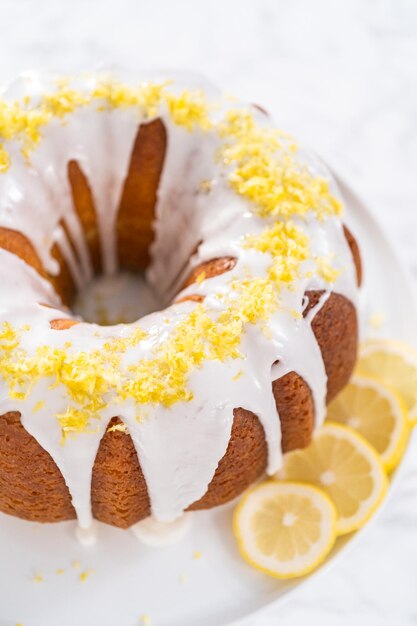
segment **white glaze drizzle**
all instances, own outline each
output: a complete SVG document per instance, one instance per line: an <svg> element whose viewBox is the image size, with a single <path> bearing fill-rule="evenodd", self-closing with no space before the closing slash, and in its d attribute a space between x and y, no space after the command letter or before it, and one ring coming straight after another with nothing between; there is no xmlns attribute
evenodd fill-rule
<svg viewBox="0 0 417 626"><path fill-rule="evenodd" d="M294 370L308 383L314 397L317 425L325 416L326 375L321 355L310 321L325 302L326 295L304 320L291 312L303 313L303 293L310 288L329 292L329 284L319 277L312 259L303 263L312 276L298 279L295 290L285 290L282 306L268 319L269 337L259 327L250 325L241 336L242 359L208 361L190 374L189 387L195 396L188 402L180 402L171 407L148 405L139 407L142 419L137 422L138 408L133 402L111 396L91 432L78 434L61 445L61 429L55 416L64 412L68 401L62 385L49 388L53 380L44 379L35 384L26 400L9 399L6 383L0 379L0 412L20 410L24 427L52 457L65 478L81 528L88 528L92 520L90 496L92 469L100 441L112 416L120 416L133 439L147 484L154 519L164 523L177 519L188 506L203 496L228 445L233 421L233 408L242 407L255 413L263 426L268 447L268 473L276 473L281 462L280 425L270 382ZM91 263L79 221L73 207L67 174L67 163L73 159L79 163L90 184L97 214L105 270L108 275L117 271L115 222L123 185L140 119L136 110L128 108L97 112L96 107L88 106L75 111L63 125L59 120L50 123L28 166L14 142L7 142L12 161L9 171L0 176L0 225L22 232L32 242L46 270L56 275L58 267L50 252L54 243L59 245L80 288L91 279ZM230 272L188 287L179 295L204 294L206 307L214 312L222 307L217 296L230 290L230 280L243 278L248 268L253 276L265 277L270 260L269 255L242 246L244 235L261 233L269 221L255 215L249 202L231 191L220 165L213 158L220 140L212 134L176 126L164 111L159 114L167 130L168 146L158 193L157 218L148 280L168 303L185 277L200 262L227 255L238 258L235 268ZM137 324L102 327L83 323L61 333L51 329L49 321L66 315L39 305L39 301L59 308L60 302L50 285L17 257L0 249L0 323L12 321L17 326L29 323L34 332L24 334L24 347L31 355L40 344L60 347L71 341L69 352L96 350L110 338L125 338ZM339 218L318 219L311 213L304 219L293 217L293 222L309 236L312 256L334 256L333 265L342 270L331 289L356 302L356 277L351 255ZM140 327L148 332L148 337L126 351L122 362L131 364L150 357L195 305L186 301L140 319ZM7 98L30 94L34 100L52 85L54 79L33 74L17 81ZM306 154L302 157L313 171L331 178L318 160ZM81 262L77 261L60 223L64 218ZM88 92L97 78L78 80L77 88ZM210 192L201 191L201 181L213 181ZM201 244L190 260L190 253L200 240ZM43 407L33 412L40 399L45 401Z"/></svg>
<svg viewBox="0 0 417 626"><path fill-rule="evenodd" d="M152 547L165 547L179 542L187 533L190 529L192 521L192 513L185 513L174 521L169 523L159 522L151 517L149 517L133 525L130 529L134 536L138 538L143 544Z"/></svg>

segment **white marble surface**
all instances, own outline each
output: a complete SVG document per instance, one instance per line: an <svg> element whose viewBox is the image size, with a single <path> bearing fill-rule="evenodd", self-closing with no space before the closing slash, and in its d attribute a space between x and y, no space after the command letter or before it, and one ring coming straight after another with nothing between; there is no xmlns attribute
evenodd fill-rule
<svg viewBox="0 0 417 626"><path fill-rule="evenodd" d="M202 72L230 91L266 106L280 124L305 139L349 178L389 229L417 283L417 184L417 2L411 0L217 0L0 0L2 31L0 39L0 83L22 70L38 66L67 71L89 69L100 62L142 67L171 67ZM337 625L378 626L417 624L417 462L410 461L390 503L369 533L331 572L313 582L284 607L256 621L257 626ZM417 456L417 440L412 447Z"/></svg>

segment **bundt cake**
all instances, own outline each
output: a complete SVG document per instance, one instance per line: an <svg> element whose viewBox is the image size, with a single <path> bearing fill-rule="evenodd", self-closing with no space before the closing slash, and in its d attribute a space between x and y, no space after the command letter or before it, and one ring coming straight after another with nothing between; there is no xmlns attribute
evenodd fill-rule
<svg viewBox="0 0 417 626"><path fill-rule="evenodd" d="M0 511L25 519L51 523L76 518L82 528L88 528L93 518L125 529L150 515L161 522L177 519L183 511L215 507L237 496L266 471L271 474L279 468L282 452L308 445L314 427L323 420L326 403L346 385L355 363L358 336L356 302L362 270L357 242L341 220L342 206L335 183L318 159L298 148L290 136L274 128L264 110L220 94L212 86L187 86L182 79L124 83L106 75L61 78L29 74L18 79L0 99ZM165 307L131 324L104 326L84 322L70 312L74 296L98 274L115 274L121 269L145 274Z"/></svg>

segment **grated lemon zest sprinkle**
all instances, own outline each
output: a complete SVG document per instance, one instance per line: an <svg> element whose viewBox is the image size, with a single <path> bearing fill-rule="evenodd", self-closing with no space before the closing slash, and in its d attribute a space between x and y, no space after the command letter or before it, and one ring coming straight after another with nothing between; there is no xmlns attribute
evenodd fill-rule
<svg viewBox="0 0 417 626"><path fill-rule="evenodd" d="M87 569L79 574L79 578L80 582L86 582L89 577L94 573L94 570L92 569Z"/></svg>
<svg viewBox="0 0 417 626"><path fill-rule="evenodd" d="M21 142L23 155L28 158L30 152L40 143L43 128L54 120L63 121L78 109L96 103L98 110L117 108L134 108L145 118L155 117L166 110L174 124L181 126L190 131L197 128L203 131L214 130L224 142L218 154L223 163L230 168L229 183L234 190L252 202L261 216L289 217L293 215L305 215L311 210L321 218L341 212L341 206L338 200L331 194L328 183L324 178L313 176L306 166L296 160L297 146L289 135L279 130L262 126L248 109L232 109L227 111L223 119L215 123L210 120L210 104L202 91L185 90L179 94L169 91L169 81L159 83L145 82L133 87L112 79L100 79L91 92L84 93L70 86L70 79L58 80L56 92L44 94L38 106L31 106L30 98L10 103L0 99L0 137L5 141L16 139ZM10 168L10 157L3 143L0 147L0 173Z"/></svg>
<svg viewBox="0 0 417 626"><path fill-rule="evenodd" d="M342 205L330 192L327 180L312 175L307 166L296 160L297 148L292 139L286 134L276 129L259 126L251 113L243 109L228 111L225 122L220 126L220 133L227 140L220 152L219 157L226 166L230 166L229 183L236 192L251 201L259 215L263 217L290 217L294 215L304 216L312 211L321 219L329 215L340 214Z"/></svg>
<svg viewBox="0 0 417 626"><path fill-rule="evenodd" d="M52 379L51 387L61 384L65 385L69 398L69 403L65 412L56 416L61 427L62 433L61 443L65 443L67 437L79 432L95 432L92 422L100 417L100 412L106 405L104 398L117 384L120 377L119 372L123 354L129 347L137 345L147 334L138 327L127 337L110 341L104 344L103 348L88 352L69 353L65 348L54 348L48 345L38 347L33 356L29 356L20 346L21 334L28 331L21 328L16 330L6 321L0 331L0 374L8 384L10 397L20 401L26 399L33 385L44 377Z"/></svg>
<svg viewBox="0 0 417 626"><path fill-rule="evenodd" d="M372 314L370 318L369 319L369 324L372 328L377 329L381 328L385 321L385 316L384 314L380 312L375 312L377 313Z"/></svg>
<svg viewBox="0 0 417 626"><path fill-rule="evenodd" d="M317 274L324 280L330 283L334 283L337 279L340 274L341 274L341 270L335 268L331 266L332 258L326 257L316 257Z"/></svg>
<svg viewBox="0 0 417 626"><path fill-rule="evenodd" d="M254 249L260 252L272 255L272 263L269 268L268 273L269 279L279 288L282 284L287 285L292 284L299 274L300 266L302 262L307 260L309 256L309 238L297 227L290 221L285 222L279 221L272 226L267 227L261 234L255 235L250 235L245 238L245 247Z"/></svg>
<svg viewBox="0 0 417 626"><path fill-rule="evenodd" d="M210 120L208 102L201 91L186 90L178 95L167 90L170 81L159 83L144 82L136 86L130 86L112 79L101 79L89 94L70 87L70 78L56 83L56 91L43 94L39 104L31 106L30 98L24 98L20 101L10 102L0 99L0 138L4 141L16 140L20 143L23 156L28 159L31 153L41 141L43 129L54 121L64 123L67 117L79 109L95 104L99 111L117 108L135 108L143 118L154 118L164 106L175 124L183 127L190 131L196 127L207 131L212 125ZM0 146L0 172L6 172L11 164L10 156L3 142Z"/></svg>
<svg viewBox="0 0 417 626"><path fill-rule="evenodd" d="M37 571L33 577L33 582L39 584L44 582L44 578L42 574L38 572Z"/></svg>

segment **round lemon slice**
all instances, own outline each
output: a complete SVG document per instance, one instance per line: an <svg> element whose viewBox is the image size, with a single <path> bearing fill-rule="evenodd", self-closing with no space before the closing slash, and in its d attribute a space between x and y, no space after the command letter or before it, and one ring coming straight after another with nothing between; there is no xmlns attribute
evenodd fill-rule
<svg viewBox="0 0 417 626"><path fill-rule="evenodd" d="M322 491L309 485L286 482L268 481L250 490L242 499L235 511L233 525L240 552L248 563L263 572L277 578L291 578L305 575L317 567L325 558L333 546L336 535L336 510L330 499Z"/></svg>
<svg viewBox="0 0 417 626"><path fill-rule="evenodd" d="M345 424L361 434L378 452L385 470L392 471L398 464L402 457L405 450L409 434L409 424L405 404L399 395L376 380L355 376L344 389L328 407L327 418L332 421Z"/></svg>
<svg viewBox="0 0 417 626"><path fill-rule="evenodd" d="M410 347L396 341L388 340L375 340L364 343L361 347L359 360L356 369L357 375L369 376L377 379L382 383L395 389L401 396L406 404L410 420L413 424L417 423L417 353Z"/></svg>
<svg viewBox="0 0 417 626"><path fill-rule="evenodd" d="M284 457L283 469L278 474L279 478L310 483L324 490L334 503L338 512L337 531L339 535L349 533L363 526L372 515L382 500L387 490L387 478L378 454L363 437L348 427L328 422L316 431L312 443L305 449L288 453Z"/></svg>

